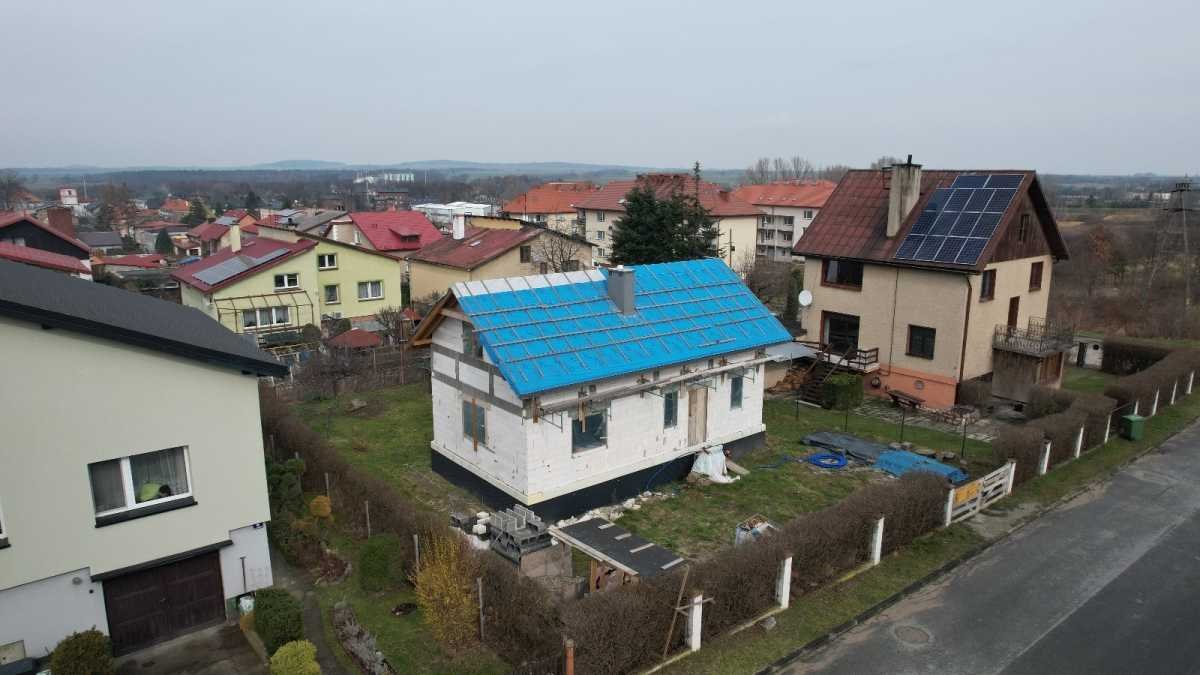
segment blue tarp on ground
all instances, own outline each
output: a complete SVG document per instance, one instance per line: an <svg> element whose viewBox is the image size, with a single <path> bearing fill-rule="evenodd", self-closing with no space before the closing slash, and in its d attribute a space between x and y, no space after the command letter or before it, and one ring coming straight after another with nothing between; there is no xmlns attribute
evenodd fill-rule
<svg viewBox="0 0 1200 675"><path fill-rule="evenodd" d="M895 476L900 476L911 471L924 471L936 473L944 476L956 484L966 481L968 477L964 471L937 461L908 451L898 450L888 450L879 454L875 467Z"/></svg>
<svg viewBox="0 0 1200 675"><path fill-rule="evenodd" d="M843 452L858 460L868 463L876 462L881 453L890 450L887 445L860 438L849 434L837 432L813 432L802 439L804 444L832 451Z"/></svg>

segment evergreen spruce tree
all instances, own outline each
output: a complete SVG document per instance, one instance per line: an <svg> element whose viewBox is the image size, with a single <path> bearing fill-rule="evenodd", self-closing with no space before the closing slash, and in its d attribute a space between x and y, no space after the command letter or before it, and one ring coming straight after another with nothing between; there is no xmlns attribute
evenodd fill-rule
<svg viewBox="0 0 1200 675"><path fill-rule="evenodd" d="M192 201L190 205L189 211L181 220L182 223L190 225L198 225L207 221L207 212L201 200L197 198Z"/></svg>
<svg viewBox="0 0 1200 675"><path fill-rule="evenodd" d="M681 181L667 198L660 198L650 185L638 185L625 196L625 214L615 222L613 228L613 246L611 258L614 263L628 265L645 264L721 256L717 227L715 221L701 203L699 196L701 180L698 162L693 169L694 184L688 190Z"/></svg>
<svg viewBox="0 0 1200 675"><path fill-rule="evenodd" d="M156 252L164 255L171 254L174 250L174 245L170 237L166 228L160 229L156 238L154 247Z"/></svg>
<svg viewBox="0 0 1200 675"><path fill-rule="evenodd" d="M247 193L244 200L244 207L248 212L257 213L258 209L260 209L262 205L262 199L258 194L251 189Z"/></svg>

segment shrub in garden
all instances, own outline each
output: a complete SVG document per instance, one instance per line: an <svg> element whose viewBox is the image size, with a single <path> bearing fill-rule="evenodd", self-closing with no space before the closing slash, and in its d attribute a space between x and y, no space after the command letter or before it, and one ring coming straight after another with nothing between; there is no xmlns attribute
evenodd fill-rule
<svg viewBox="0 0 1200 675"><path fill-rule="evenodd" d="M303 622L300 602L286 590L272 587L258 590L255 594L254 623L256 631L263 642L268 654L274 654L283 644L303 639Z"/></svg>
<svg viewBox="0 0 1200 675"><path fill-rule="evenodd" d="M1084 450L1103 444L1105 431L1109 424L1109 419L1112 412L1117 406L1117 400L1096 393L1086 393L1077 396L1070 409L1082 415L1085 427Z"/></svg>
<svg viewBox="0 0 1200 675"><path fill-rule="evenodd" d="M444 646L451 649L465 647L477 639L478 602L474 591L477 567L476 558L468 548L466 542L447 532L434 535L427 546L422 549L421 568L411 576L415 585L418 603L423 611L424 618L435 638Z"/></svg>
<svg viewBox="0 0 1200 675"><path fill-rule="evenodd" d="M270 658L270 675L320 675L321 669L316 659L317 650L314 644L306 640L299 640L289 642L279 647Z"/></svg>
<svg viewBox="0 0 1200 675"><path fill-rule="evenodd" d="M993 448L999 460L1015 459L1017 464L1013 484L1020 484L1036 476L1044 435L1043 429L1028 424L1026 426L1007 426L1001 430L993 442Z"/></svg>
<svg viewBox="0 0 1200 675"><path fill-rule="evenodd" d="M831 376L823 383L822 398L822 405L826 408L838 410L852 409L862 404L863 398L863 391L862 382L859 376L847 373L839 373Z"/></svg>
<svg viewBox="0 0 1200 675"><path fill-rule="evenodd" d="M1106 338L1103 343L1103 354L1101 368L1103 372L1118 375L1127 375L1144 370L1165 357L1170 353L1170 348L1142 341L1119 338Z"/></svg>
<svg viewBox="0 0 1200 675"><path fill-rule="evenodd" d="M116 673L111 650L111 643L107 635L93 628L89 630L75 633L65 638L57 644L51 656L50 665L52 672L56 675L111 675Z"/></svg>
<svg viewBox="0 0 1200 675"><path fill-rule="evenodd" d="M1025 408L1025 414L1028 419L1036 419L1068 410L1077 396L1076 392L1066 389L1052 388L1039 385L1032 388L1030 392L1030 399Z"/></svg>
<svg viewBox="0 0 1200 675"><path fill-rule="evenodd" d="M1045 437L1051 441L1050 467L1053 467L1072 458L1078 431L1085 423L1086 417L1081 411L1074 409L1052 414L1031 422L1028 427L1040 429Z"/></svg>
<svg viewBox="0 0 1200 675"><path fill-rule="evenodd" d="M564 633L575 641L575 664L577 673L631 673L643 670L660 659L671 623L682 577L681 571L644 580L640 583L586 596L580 600L566 604L563 608ZM683 633L683 617L679 617L671 637L671 652L679 648ZM690 592L698 589L689 583ZM683 597L690 598L693 593L689 592Z"/></svg>
<svg viewBox="0 0 1200 675"><path fill-rule="evenodd" d="M365 591L372 592L387 590L393 588L404 580L404 567L401 555L402 550L400 537L391 533L375 534L364 543L360 551L359 560L359 577L360 585Z"/></svg>
<svg viewBox="0 0 1200 675"><path fill-rule="evenodd" d="M293 458L282 461L275 461L268 458L267 463L267 473L268 491L272 517L276 518L286 514L296 515L301 512L304 506L303 493L301 485L301 477L304 473L305 465L302 460Z"/></svg>
<svg viewBox="0 0 1200 675"><path fill-rule="evenodd" d="M519 664L523 659L538 658L560 653L561 645L558 608L544 586L530 578L520 575L511 563L489 552L476 553L479 575L483 581L485 624L485 639L490 648L511 664Z"/></svg>

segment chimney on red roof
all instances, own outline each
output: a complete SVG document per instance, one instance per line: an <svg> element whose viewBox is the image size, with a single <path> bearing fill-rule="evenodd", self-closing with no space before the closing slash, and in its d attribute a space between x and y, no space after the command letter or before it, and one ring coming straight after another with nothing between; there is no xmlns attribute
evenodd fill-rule
<svg viewBox="0 0 1200 675"><path fill-rule="evenodd" d="M69 237L76 238L76 231L72 209L65 207L52 207L47 210L47 224L53 229Z"/></svg>
<svg viewBox="0 0 1200 675"><path fill-rule="evenodd" d="M242 245L241 238L241 229L240 225L235 224L230 227L228 232L229 236L230 248L234 253L238 253L241 249Z"/></svg>
<svg viewBox="0 0 1200 675"><path fill-rule="evenodd" d="M911 153L904 164L896 164L890 167L891 175L889 194L888 215L886 229L886 236L890 238L897 236L904 221L919 199L921 182L921 165L912 163Z"/></svg>

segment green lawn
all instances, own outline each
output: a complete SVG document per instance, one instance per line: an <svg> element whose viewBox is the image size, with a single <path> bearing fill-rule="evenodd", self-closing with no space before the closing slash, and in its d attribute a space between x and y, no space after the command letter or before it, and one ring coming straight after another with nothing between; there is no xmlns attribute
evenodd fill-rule
<svg viewBox="0 0 1200 675"><path fill-rule="evenodd" d="M340 396L335 399L297 404L296 409L298 417L321 434L353 464L392 483L404 493L436 510L445 512L462 509L473 512L479 504L472 496L454 486L433 472L430 463L430 443L433 436L432 427L431 398L425 384L418 383ZM353 398L367 402L367 407L354 413L348 412L348 406Z"/></svg>
<svg viewBox="0 0 1200 675"><path fill-rule="evenodd" d="M750 516L761 515L776 522L783 522L803 513L818 510L839 501L871 480L885 480L881 472L862 467L834 471L818 469L806 463L785 460L785 456L803 458L814 451L799 442L803 436L818 430L841 430L846 420L845 414L804 406L798 413L791 401L766 401L764 416L768 435L767 446L737 461L751 472L733 484L700 486L680 484L659 488L676 496L665 500L644 503L639 510L626 512L621 518L621 525L684 556L695 557L732 544L736 525ZM897 440L899 427L879 419L851 414L849 418L849 432L884 442ZM960 436L909 426L905 430L905 439L934 449L958 452L961 444ZM992 465L991 446L986 443L967 440L968 457L979 460L984 471Z"/></svg>
<svg viewBox="0 0 1200 675"><path fill-rule="evenodd" d="M389 592L367 593L359 587L356 568L358 550L361 543L335 535L335 548L351 561L351 575L340 584L316 587L316 592L323 616L327 641L332 645L338 645L332 629L331 610L335 603L345 600L354 608L359 622L376 637L378 647L398 673L498 675L509 672L509 667L489 650L481 647L448 655L440 648L427 628L419 610L402 617L392 616L391 609L401 603L415 603L415 592L408 586ZM357 672L347 655L336 646L335 652L348 673Z"/></svg>
<svg viewBox="0 0 1200 675"><path fill-rule="evenodd" d="M1102 393L1109 384L1116 380L1117 376L1095 369L1070 366L1065 369L1062 388L1086 392Z"/></svg>

